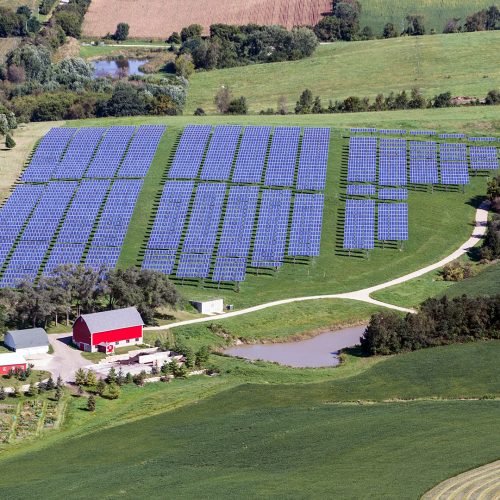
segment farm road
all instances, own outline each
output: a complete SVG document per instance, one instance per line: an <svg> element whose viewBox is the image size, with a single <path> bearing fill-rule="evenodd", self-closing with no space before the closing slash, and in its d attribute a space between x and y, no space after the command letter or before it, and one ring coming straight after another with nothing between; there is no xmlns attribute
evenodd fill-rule
<svg viewBox="0 0 500 500"><path fill-rule="evenodd" d="M217 320L238 316L280 305L297 302L326 299L348 299L361 301L403 312L414 313L415 310L401 307L373 299L370 294L377 291L393 286L404 283L434 270L438 269L464 255L482 239L486 233L488 217L489 202L485 201L479 207L476 211L474 226L471 237L465 242L455 251L443 259L435 263L403 276L387 282L360 290L341 294L321 295L309 296L292 298L274 301L216 316ZM214 316L182 321L156 327L149 327L144 329L151 331L165 330L176 327L192 324L214 321Z"/></svg>

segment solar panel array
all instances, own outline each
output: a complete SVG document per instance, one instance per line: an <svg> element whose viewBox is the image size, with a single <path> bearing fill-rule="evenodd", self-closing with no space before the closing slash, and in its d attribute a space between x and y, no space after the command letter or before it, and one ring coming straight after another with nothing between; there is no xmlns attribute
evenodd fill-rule
<svg viewBox="0 0 500 500"><path fill-rule="evenodd" d="M464 185L469 183L469 176L467 160L467 148L465 144L440 144L439 151L440 161L441 183L445 185Z"/></svg>
<svg viewBox="0 0 500 500"><path fill-rule="evenodd" d="M367 137L351 137L349 144L348 172L347 179L350 182L375 182L377 173L377 138Z"/></svg>
<svg viewBox="0 0 500 500"><path fill-rule="evenodd" d="M470 161L471 169L476 170L494 170L498 169L499 165L497 154L497 148L492 146L493 147L470 146L469 150L470 156Z"/></svg>
<svg viewBox="0 0 500 500"><path fill-rule="evenodd" d="M300 257L311 257L319 254L319 250L324 198L316 192L325 187L330 133L329 128L308 128L292 127L220 126L212 127L191 125L185 128L178 145L168 176L169 180L165 184L151 233L144 251L143 268L158 270L181 279L209 279L216 282L244 281L247 267L281 267L287 256Z"/></svg>
<svg viewBox="0 0 500 500"><path fill-rule="evenodd" d="M355 185L348 185L346 189L347 195L354 196L374 196L376 193L376 186L371 184L357 184Z"/></svg>
<svg viewBox="0 0 500 500"><path fill-rule="evenodd" d="M437 148L436 142L430 141L410 141L410 182L416 184L439 184L438 173Z"/></svg>
<svg viewBox="0 0 500 500"><path fill-rule="evenodd" d="M79 264L86 257L86 263L97 266L103 264L112 267L116 264L143 181L152 161L165 127L159 126L123 127L119 126L107 128L53 128L41 140L20 180L24 183L16 185L11 196L0 210L1 229L0 258L1 287L14 286L22 279L34 280L42 273L50 276L56 267L63 264ZM121 176L134 178L117 178Z"/></svg>
<svg viewBox="0 0 500 500"><path fill-rule="evenodd" d="M493 137L469 137L468 140L474 142L495 142L497 138Z"/></svg>
<svg viewBox="0 0 500 500"><path fill-rule="evenodd" d="M348 199L346 202L346 207L344 233L344 240L343 245L345 249L373 249L375 244L374 238L375 218L375 200L360 200Z"/></svg>
<svg viewBox="0 0 500 500"><path fill-rule="evenodd" d="M379 150L379 184L389 186L399 186L406 185L407 181L407 172L406 141L403 139L380 139Z"/></svg>
<svg viewBox="0 0 500 500"><path fill-rule="evenodd" d="M408 205L405 203L378 203L378 241L404 241L408 240Z"/></svg>

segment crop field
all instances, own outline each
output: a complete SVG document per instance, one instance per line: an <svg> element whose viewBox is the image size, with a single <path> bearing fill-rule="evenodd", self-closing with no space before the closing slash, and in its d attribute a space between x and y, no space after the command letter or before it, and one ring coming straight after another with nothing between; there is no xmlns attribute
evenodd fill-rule
<svg viewBox="0 0 500 500"><path fill-rule="evenodd" d="M253 23L263 25L282 25L290 29L298 25L311 25L318 22L322 13L329 10L331 3L327 0L278 0L274 1L262 0L238 1L224 0L220 1L208 0L201 1L191 0L182 1L176 0L93 0L85 17L84 35L93 37L102 36L114 31L118 22L127 22L130 26L130 36L138 38L165 38L175 31L180 32L183 27L196 23L204 26L206 35L210 25L215 23L238 24Z"/></svg>
<svg viewBox="0 0 500 500"><path fill-rule="evenodd" d="M447 478L496 459L500 451L498 440L491 438L500 432L499 400L477 400L486 395L499 397L497 384L499 340L431 349L389 358L356 375L340 379L335 375L348 367L330 370L333 379L311 384L295 383L281 384L238 384L239 372L234 370L214 379L198 378L143 388L125 387L123 397L116 401L99 400L95 415L81 410L86 399L74 398L69 402L67 425L59 434L52 433L45 441L11 450L2 457L0 487L6 498L21 498L28 487L34 498L86 498L94 494L103 497L146 498L165 488L178 488L182 498L207 497L228 498L247 493L249 497L290 496L337 496L343 498L416 498ZM172 404L182 393L191 404L150 415L154 406ZM15 473L23 466L23 481L19 482ZM296 381L301 379L303 370L295 370ZM198 393L203 388L209 395Z"/></svg>
<svg viewBox="0 0 500 500"><path fill-rule="evenodd" d="M206 34L210 25L215 23L238 24L256 23L266 25L278 24L291 28L298 25L312 25L317 23L323 14L331 11L331 2L327 0L293 0L289 2L283 0L271 1L267 0L235 1L225 0L221 2L206 1L153 0L148 2L144 0L93 0L85 19L84 34L91 37L102 36L114 31L118 22L128 22L131 29L131 36L139 38L164 38L190 24L196 23L204 26ZM490 0L448 0L444 2L440 0L400 0L388 2L381 0L361 0L362 12L360 26L370 26L375 34L380 35L386 22L392 22L398 31L403 31L405 24L405 17L409 14L420 14L424 16L427 33L441 33L448 20L454 18L465 20L467 16L494 3Z"/></svg>
<svg viewBox="0 0 500 500"><path fill-rule="evenodd" d="M302 91L307 88L320 97L324 107L328 106L328 101L344 99L352 95L373 98L379 93L387 94L404 90L408 92L414 87L418 87L426 97L430 98L437 94L448 91L454 96L468 96L484 98L489 90L497 88L500 80L500 69L497 63L497 48L500 43L500 31L419 37L405 37L394 39L321 45L312 57L297 61L254 65L196 73L191 76L186 113L193 113L198 106L209 112L215 112L214 97L222 85L228 85L235 97L246 96L251 114L273 107L276 111L278 99L285 96L288 112L292 112Z"/></svg>

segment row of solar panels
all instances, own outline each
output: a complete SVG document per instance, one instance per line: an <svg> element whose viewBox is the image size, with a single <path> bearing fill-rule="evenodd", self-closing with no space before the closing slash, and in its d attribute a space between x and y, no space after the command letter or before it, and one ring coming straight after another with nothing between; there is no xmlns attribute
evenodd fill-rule
<svg viewBox="0 0 500 500"><path fill-rule="evenodd" d="M0 245L0 266L3 270L0 282L0 287L14 286L22 279L34 280L42 270L44 275L51 275L56 267L63 264L80 264L84 258L85 249L89 249L84 262L89 266L98 267L105 265L112 267L116 265L134 208L143 182L142 179L90 180L85 179L79 182L74 181L51 182L45 185L39 184L18 184L12 194L0 211L0 234L2 243Z"/></svg>
<svg viewBox="0 0 500 500"><path fill-rule="evenodd" d="M408 207L407 203L380 203L376 204L375 200L357 199L346 199L343 247L349 250L360 249L373 249L375 245L375 226L376 206L378 211L377 238L380 241L404 241L408 240Z"/></svg>
<svg viewBox="0 0 500 500"><path fill-rule="evenodd" d="M406 135L408 134L414 136L437 136L444 139L463 139L467 138L466 134L462 133L443 133L439 134L433 130L410 130L408 131L404 129L380 129L368 127L355 127L350 129L350 134L369 134L392 135ZM468 137L468 141L477 142L491 142L500 141L500 138L476 136L477 137Z"/></svg>
<svg viewBox="0 0 500 500"><path fill-rule="evenodd" d="M472 170L495 170L499 167L497 148L482 146L468 146L464 144L440 144L430 141L409 141L409 182L416 184L432 184L461 185L469 183L469 163ZM389 186L403 186L408 183L407 174L407 141L403 139L380 139L369 137L351 137L349 144L348 173L347 178L349 182L377 182L377 166L378 164L378 184Z"/></svg>
<svg viewBox="0 0 500 500"><path fill-rule="evenodd" d="M210 278L214 281L244 281L247 265L255 267L278 267L283 264L285 256L319 256L324 198L323 194L296 193L293 197L291 189L262 189L258 186L228 186L224 183L200 183L195 186L195 181L175 180L166 183L146 250L142 267L146 269L154 269L179 278Z"/></svg>
<svg viewBox="0 0 500 500"><path fill-rule="evenodd" d="M145 177L153 159L160 140L167 127L160 125L142 125L137 128L133 126L116 126L108 128L95 127L75 128L53 128L42 138L21 178L22 182L47 182L52 179L112 178L117 177Z"/></svg>
<svg viewBox="0 0 500 500"><path fill-rule="evenodd" d="M254 126L218 126L213 129L210 125L189 125L184 129L168 175L170 179L199 179L207 181L227 181L256 184L263 182L265 186L294 187L299 190L321 190L325 187L330 132L330 128L305 128L302 134L300 127L282 127ZM297 163L297 179L295 180Z"/></svg>

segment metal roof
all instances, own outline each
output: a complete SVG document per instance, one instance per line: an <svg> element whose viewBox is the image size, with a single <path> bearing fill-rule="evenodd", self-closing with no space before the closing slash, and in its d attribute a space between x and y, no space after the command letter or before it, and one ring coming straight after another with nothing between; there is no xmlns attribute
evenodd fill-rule
<svg viewBox="0 0 500 500"><path fill-rule="evenodd" d="M11 330L6 333L5 340L6 345L15 349L31 348L32 347L48 346L49 344L48 336L46 332L43 328L31 328L33 329L15 330Z"/></svg>
<svg viewBox="0 0 500 500"><path fill-rule="evenodd" d="M144 325L143 321L139 313L135 307L128 307L130 308L119 309L95 313L81 315L80 317L86 324L91 334L92 333L103 332L118 329Z"/></svg>
<svg viewBox="0 0 500 500"><path fill-rule="evenodd" d="M26 359L20 354L15 352L11 352L9 353L4 353L0 354L0 366L23 364L27 363L26 362Z"/></svg>

